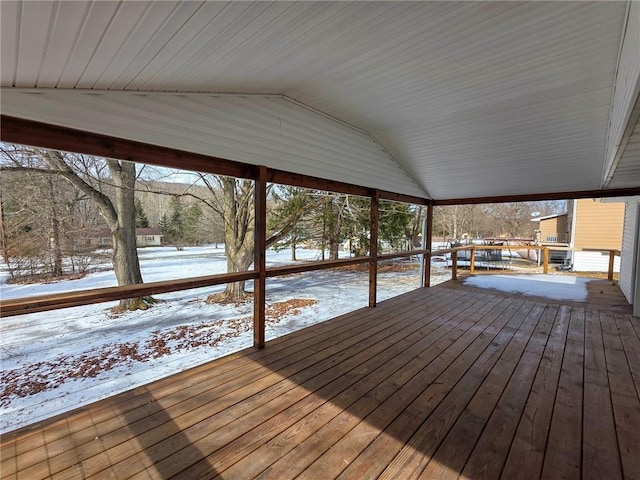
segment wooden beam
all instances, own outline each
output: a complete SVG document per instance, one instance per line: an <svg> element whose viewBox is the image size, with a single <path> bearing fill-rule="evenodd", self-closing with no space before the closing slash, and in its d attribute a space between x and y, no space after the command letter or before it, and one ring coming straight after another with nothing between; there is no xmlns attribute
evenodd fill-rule
<svg viewBox="0 0 640 480"><path fill-rule="evenodd" d="M259 275L254 271L242 272L154 282L115 287L96 288L88 290L1 300L0 305L0 317L24 314L112 301L141 296L147 296L177 291L186 290L254 279Z"/></svg>
<svg viewBox="0 0 640 480"><path fill-rule="evenodd" d="M419 255L429 253L429 251L425 249L416 249L412 250L396 252L380 254L377 255L378 260L386 260L400 258L405 258L410 257L415 255Z"/></svg>
<svg viewBox="0 0 640 480"><path fill-rule="evenodd" d="M359 196L368 197L371 195L371 189L366 187L354 185L336 181L278 170L276 169L268 169L268 182L299 187L314 190L320 190Z"/></svg>
<svg viewBox="0 0 640 480"><path fill-rule="evenodd" d="M257 175L257 166L234 161L218 157L198 154L95 133L86 132L79 130L2 115L0 119L0 136L2 141L64 151L111 158L167 167L242 178L255 179Z"/></svg>
<svg viewBox="0 0 640 480"><path fill-rule="evenodd" d="M424 198L408 195L379 190L379 198L381 199L406 203L425 206L430 204L431 200Z"/></svg>
<svg viewBox="0 0 640 480"><path fill-rule="evenodd" d="M452 266L452 280L457 280L457 256L458 250L454 250L451 252Z"/></svg>
<svg viewBox="0 0 640 480"><path fill-rule="evenodd" d="M608 279L609 281L613 281L614 271L614 263L616 251L614 250L610 250L609 253L608 274Z"/></svg>
<svg viewBox="0 0 640 480"><path fill-rule="evenodd" d="M431 200L435 206L447 206L496 203L535 201L556 200L564 200L586 198L601 198L618 197L635 196L640 195L640 187L632 187L630 188L622 188L599 190L589 190L545 193L514 195L448 199L444 200Z"/></svg>
<svg viewBox="0 0 640 480"><path fill-rule="evenodd" d="M550 250L548 247L544 247L543 252L544 256L543 267L543 272L544 274L548 274L549 264Z"/></svg>
<svg viewBox="0 0 640 480"><path fill-rule="evenodd" d="M254 269L258 271L258 276L254 281L254 347L261 349L265 346L266 291L266 213L267 171L266 167L260 167L258 173L258 178L255 185L255 237L254 260Z"/></svg>
<svg viewBox="0 0 640 480"><path fill-rule="evenodd" d="M427 205L426 232L426 237L423 241L423 249L430 251L432 247L433 229L433 219L434 207L432 201ZM424 271L423 286L427 288L430 287L431 271L431 254L425 254L424 265Z"/></svg>
<svg viewBox="0 0 640 480"><path fill-rule="evenodd" d="M369 307L376 307L377 282L378 242L379 206L379 191L375 189L371 196L370 217L370 253L371 259L369 269Z"/></svg>
<svg viewBox="0 0 640 480"><path fill-rule="evenodd" d="M470 249L470 273L473 274L474 274L475 270L475 264L474 266L475 260L475 249L476 248L472 247Z"/></svg>

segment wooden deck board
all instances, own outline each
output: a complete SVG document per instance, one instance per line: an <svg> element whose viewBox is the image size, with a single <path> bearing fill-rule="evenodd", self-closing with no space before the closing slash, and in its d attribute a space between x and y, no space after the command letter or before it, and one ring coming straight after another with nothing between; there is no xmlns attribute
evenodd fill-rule
<svg viewBox="0 0 640 480"><path fill-rule="evenodd" d="M567 305L486 291L448 287L418 290L380 304L377 308L360 310L268 342L265 351L247 350L3 436L1 455L2 478L134 478L138 479L197 478L331 478L354 479L383 478L528 478L640 478L640 388L640 342L637 319L621 309L616 295L603 290L597 302ZM606 298L615 304L609 310Z"/></svg>

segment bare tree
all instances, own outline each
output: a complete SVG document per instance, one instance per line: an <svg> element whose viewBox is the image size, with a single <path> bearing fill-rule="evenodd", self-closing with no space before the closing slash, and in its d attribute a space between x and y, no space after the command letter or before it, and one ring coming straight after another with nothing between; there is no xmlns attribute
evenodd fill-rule
<svg viewBox="0 0 640 480"><path fill-rule="evenodd" d="M113 246L112 261L117 281L119 286L143 283L136 249L134 191L136 176L136 167L134 163L110 159L98 159L79 155L67 154L57 151L23 147L21 155L12 155L4 148L5 159L10 159L10 165L2 167L6 170L29 171L43 175L55 175L63 178L96 204L111 233ZM120 300L120 309L146 309L153 299L145 297ZM113 200L104 191L106 184L112 192Z"/></svg>
<svg viewBox="0 0 640 480"><path fill-rule="evenodd" d="M179 195L195 199L212 211L216 213L216 217L221 219L223 225L225 250L228 272L241 272L249 269L254 260L255 238L255 185L252 180L198 173L193 173L193 182L186 184ZM298 220L319 203L311 196L297 197L295 208L287 209L286 214L280 216L277 222L271 222L266 242L268 248L290 233L295 227ZM215 302L241 301L250 296L245 287L245 281L227 284L223 293L210 295L206 300L210 303ZM164 192L155 190L148 184L145 191ZM273 186L269 184L267 192L268 196Z"/></svg>

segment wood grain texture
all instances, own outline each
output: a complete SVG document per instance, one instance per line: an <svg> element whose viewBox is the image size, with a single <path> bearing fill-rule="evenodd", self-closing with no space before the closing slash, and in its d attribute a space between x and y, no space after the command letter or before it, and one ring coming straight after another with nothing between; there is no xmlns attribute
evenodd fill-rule
<svg viewBox="0 0 640 480"><path fill-rule="evenodd" d="M2 478L157 478L285 479L290 478L472 478L476 479L587 478L640 478L637 447L640 443L640 401L638 396L639 344L637 319L601 304L565 305L486 291L443 287L420 289L380 303L375 309L365 308L267 342L264 350L252 348L2 436L1 453Z"/></svg>

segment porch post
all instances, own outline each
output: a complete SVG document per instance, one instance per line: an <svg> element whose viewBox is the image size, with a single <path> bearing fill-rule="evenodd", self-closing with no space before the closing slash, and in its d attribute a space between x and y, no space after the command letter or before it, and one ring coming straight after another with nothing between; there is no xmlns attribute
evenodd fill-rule
<svg viewBox="0 0 640 480"><path fill-rule="evenodd" d="M424 255L423 287L430 287L431 267L431 254L433 230L433 217L434 207L432 202L429 202L427 208L426 229L426 234L423 239L423 249L429 250L429 253L425 254Z"/></svg>
<svg viewBox="0 0 640 480"><path fill-rule="evenodd" d="M376 307L377 281L378 231L379 213L379 192L376 188L371 197L370 222L370 258L371 256L369 272L369 307Z"/></svg>
<svg viewBox="0 0 640 480"><path fill-rule="evenodd" d="M258 169L258 176L255 182L255 236L254 269L258 272L258 277L254 281L254 347L260 349L264 348L265 344L265 307L266 285L266 190L267 168L261 165Z"/></svg>
<svg viewBox="0 0 640 480"><path fill-rule="evenodd" d="M609 253L608 274L608 280L611 281L613 280L614 272L614 264L616 251L614 250L610 250Z"/></svg>

